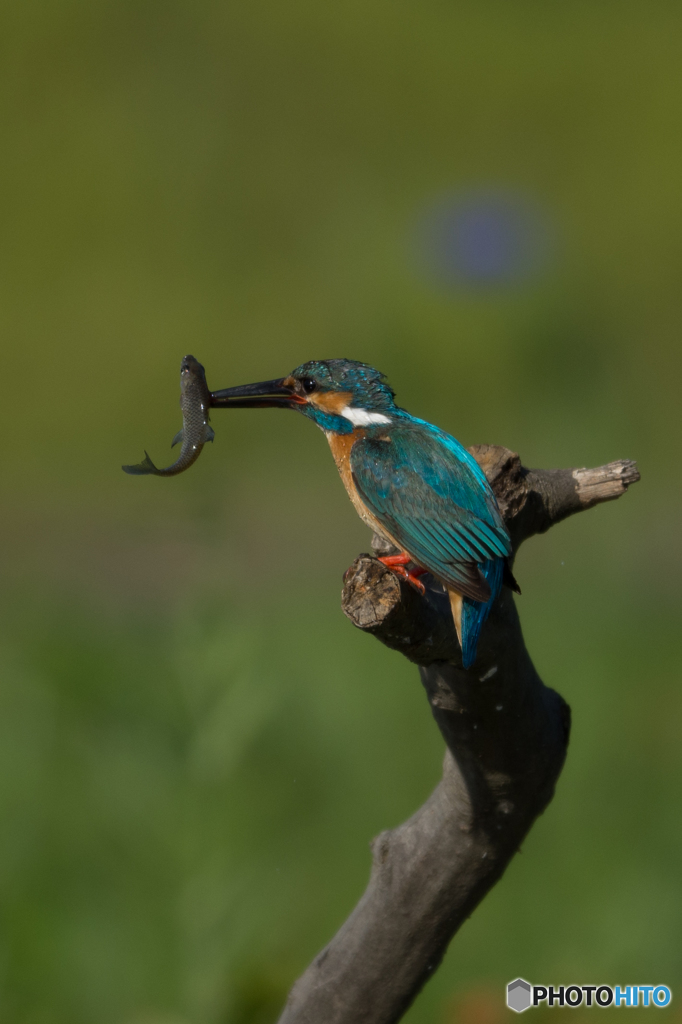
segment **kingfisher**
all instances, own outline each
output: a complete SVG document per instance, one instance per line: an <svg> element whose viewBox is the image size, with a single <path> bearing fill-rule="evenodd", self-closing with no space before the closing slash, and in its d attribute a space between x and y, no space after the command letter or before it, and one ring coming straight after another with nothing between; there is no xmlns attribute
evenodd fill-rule
<svg viewBox="0 0 682 1024"><path fill-rule="evenodd" d="M214 408L281 407L297 410L317 424L325 434L345 488L362 521L399 552L378 559L424 593L420 576L429 573L447 589L465 669L474 665L480 632L503 583L520 593L510 569L511 541L492 489L476 460L451 434L395 405L395 394L382 373L367 364L346 358L305 362L286 377L212 392L210 402Z"/></svg>

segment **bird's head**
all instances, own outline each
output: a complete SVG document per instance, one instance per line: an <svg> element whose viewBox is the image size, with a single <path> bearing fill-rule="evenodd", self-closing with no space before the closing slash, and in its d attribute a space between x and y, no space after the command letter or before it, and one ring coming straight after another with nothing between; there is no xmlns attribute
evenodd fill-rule
<svg viewBox="0 0 682 1024"><path fill-rule="evenodd" d="M302 364L286 377L271 381L231 388L211 393L211 405L215 407L255 407L280 406L296 409L313 420L324 430L342 434L349 433L357 427L369 428L389 423L396 409L393 392L384 379L384 375L366 364L346 359L332 359L321 361L314 360Z"/></svg>

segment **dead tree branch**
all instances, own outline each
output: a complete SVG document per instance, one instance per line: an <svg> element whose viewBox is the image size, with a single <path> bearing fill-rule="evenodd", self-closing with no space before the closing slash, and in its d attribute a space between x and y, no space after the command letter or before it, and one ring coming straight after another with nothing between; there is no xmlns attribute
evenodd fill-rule
<svg viewBox="0 0 682 1024"><path fill-rule="evenodd" d="M372 843L373 864L367 889L347 921L293 987L279 1024L390 1024L399 1020L440 962L453 935L503 873L536 818L549 803L564 762L570 729L570 709L560 696L541 682L526 650L512 593L504 588L481 635L476 664L464 671L448 603L439 585L430 580L425 599L371 555L360 555L346 574L341 606L353 623L416 663L435 719L447 745L442 779L429 799L407 822L378 836ZM623 494L640 477L634 462L622 460L595 469L527 470L514 452L495 446L476 446L471 449L495 491L516 550L525 539L545 531L568 516ZM384 551L375 537L374 550Z"/></svg>

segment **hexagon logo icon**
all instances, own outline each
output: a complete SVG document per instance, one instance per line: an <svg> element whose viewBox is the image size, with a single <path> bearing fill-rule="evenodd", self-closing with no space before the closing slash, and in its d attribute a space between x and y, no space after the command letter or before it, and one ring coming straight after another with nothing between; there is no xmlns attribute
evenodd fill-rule
<svg viewBox="0 0 682 1024"><path fill-rule="evenodd" d="M507 985L507 990L506 1003L508 1007L516 1012L520 1013L528 1009L531 1005L531 985L523 979L518 978Z"/></svg>

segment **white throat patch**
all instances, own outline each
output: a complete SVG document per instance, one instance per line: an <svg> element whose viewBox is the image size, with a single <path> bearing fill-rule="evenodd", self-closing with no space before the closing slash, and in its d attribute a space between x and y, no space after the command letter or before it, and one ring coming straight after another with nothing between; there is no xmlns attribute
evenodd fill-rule
<svg viewBox="0 0 682 1024"><path fill-rule="evenodd" d="M366 410L364 409L347 406L341 411L341 415L348 420L355 426L366 426L374 424L387 424L391 422L391 419L383 414Z"/></svg>

